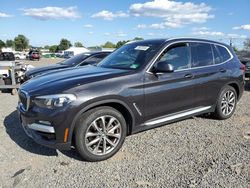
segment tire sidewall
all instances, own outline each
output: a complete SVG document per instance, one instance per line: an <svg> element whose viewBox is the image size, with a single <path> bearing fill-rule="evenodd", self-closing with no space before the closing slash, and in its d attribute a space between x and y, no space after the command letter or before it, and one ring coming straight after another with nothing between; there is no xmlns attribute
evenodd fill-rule
<svg viewBox="0 0 250 188"><path fill-rule="evenodd" d="M222 119L227 119L231 117L234 113L236 109L237 103L237 94L234 88L230 86L225 86L220 93L218 101L217 101L215 113L217 117L217 118ZM221 102L224 95L227 91L232 91L234 94L236 99L234 108L232 112L228 115L224 115L221 109Z"/></svg>
<svg viewBox="0 0 250 188"><path fill-rule="evenodd" d="M88 161L99 161L107 159L111 157L117 152L118 152L122 145L123 145L126 135L127 129L125 118L121 115L122 114L113 108L109 107L99 107L85 113L81 116L77 122L77 123L75 131L75 138L76 148L79 153L83 158L84 159ZM101 156L92 154L88 149L85 142L85 135L91 123L97 118L104 115L110 115L115 117L120 122L121 126L121 137L119 142L115 148L109 153Z"/></svg>

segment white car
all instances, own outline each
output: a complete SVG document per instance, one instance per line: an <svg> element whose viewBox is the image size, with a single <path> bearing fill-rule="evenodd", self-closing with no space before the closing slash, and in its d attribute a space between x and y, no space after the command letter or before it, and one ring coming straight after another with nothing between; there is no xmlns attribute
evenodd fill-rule
<svg viewBox="0 0 250 188"><path fill-rule="evenodd" d="M23 53L15 53L15 59L18 60L25 60L26 59L26 55Z"/></svg>

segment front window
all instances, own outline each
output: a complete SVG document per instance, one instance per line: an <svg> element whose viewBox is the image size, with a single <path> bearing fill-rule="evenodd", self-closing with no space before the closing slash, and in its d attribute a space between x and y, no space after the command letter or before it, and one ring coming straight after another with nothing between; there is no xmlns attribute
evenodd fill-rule
<svg viewBox="0 0 250 188"><path fill-rule="evenodd" d="M80 54L78 55L77 55L73 57L59 63L59 64L64 65L71 66L75 66L80 63L90 55L91 54Z"/></svg>
<svg viewBox="0 0 250 188"><path fill-rule="evenodd" d="M103 67L107 68L126 69L133 70L137 69L149 62L151 58L155 55L161 46L161 43L155 43L146 42L142 43L131 43L123 46L111 54L97 65Z"/></svg>
<svg viewBox="0 0 250 188"><path fill-rule="evenodd" d="M164 62L168 64L171 64L174 68L174 70L181 70L185 69L190 68L190 57L189 48L187 43L179 43L170 47L165 51L163 53L158 60L159 61Z"/></svg>

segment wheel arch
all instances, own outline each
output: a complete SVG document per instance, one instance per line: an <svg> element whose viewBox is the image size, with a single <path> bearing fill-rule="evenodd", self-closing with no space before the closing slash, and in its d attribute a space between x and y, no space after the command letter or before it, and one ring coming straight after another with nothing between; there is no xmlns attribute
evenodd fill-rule
<svg viewBox="0 0 250 188"><path fill-rule="evenodd" d="M120 100L116 99L110 99L108 100L104 100L92 103L86 106L79 111L74 118L71 124L70 128L70 132L68 140L73 141L74 132L77 121L82 114L94 108L102 106L107 106L112 107L121 113L124 117L127 124L128 132L127 130L127 135L130 135L132 131L132 127L133 127L135 122L135 118L133 113L129 106L124 102Z"/></svg>

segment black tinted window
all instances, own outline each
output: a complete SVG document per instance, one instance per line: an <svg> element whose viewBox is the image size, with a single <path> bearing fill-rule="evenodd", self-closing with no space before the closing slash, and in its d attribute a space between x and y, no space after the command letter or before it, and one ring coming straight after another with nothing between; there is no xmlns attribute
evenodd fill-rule
<svg viewBox="0 0 250 188"><path fill-rule="evenodd" d="M108 55L106 54L98 54L100 55L96 55L88 58L83 61L83 63L81 63L81 67L82 66L89 64L97 64L98 63Z"/></svg>
<svg viewBox="0 0 250 188"><path fill-rule="evenodd" d="M60 62L60 64L70 66L75 66L79 64L80 63L90 55L88 54L80 54L75 56L74 56L62 62Z"/></svg>
<svg viewBox="0 0 250 188"><path fill-rule="evenodd" d="M223 61L222 57L221 57L219 52L217 48L216 49L215 45L212 45L214 57L214 62L215 64L219 64L223 62Z"/></svg>
<svg viewBox="0 0 250 188"><path fill-rule="evenodd" d="M222 59L222 62L224 62L230 59L231 57L229 53L226 48L222 47L223 46L216 45L216 47L218 50Z"/></svg>
<svg viewBox="0 0 250 188"><path fill-rule="evenodd" d="M187 44L183 43L182 44L178 44L170 47L171 48L168 48L166 52L163 53L159 60L159 61L163 61L169 64L173 65L175 71L176 70L180 70L189 68L190 62L189 64L190 57L189 50Z"/></svg>
<svg viewBox="0 0 250 188"><path fill-rule="evenodd" d="M15 59L14 54L10 52L3 52L1 53L0 54L0 61L14 61Z"/></svg>
<svg viewBox="0 0 250 188"><path fill-rule="evenodd" d="M213 64L213 56L212 52L211 45L207 43L191 43L191 51L192 63L192 67L201 67L211 65Z"/></svg>

